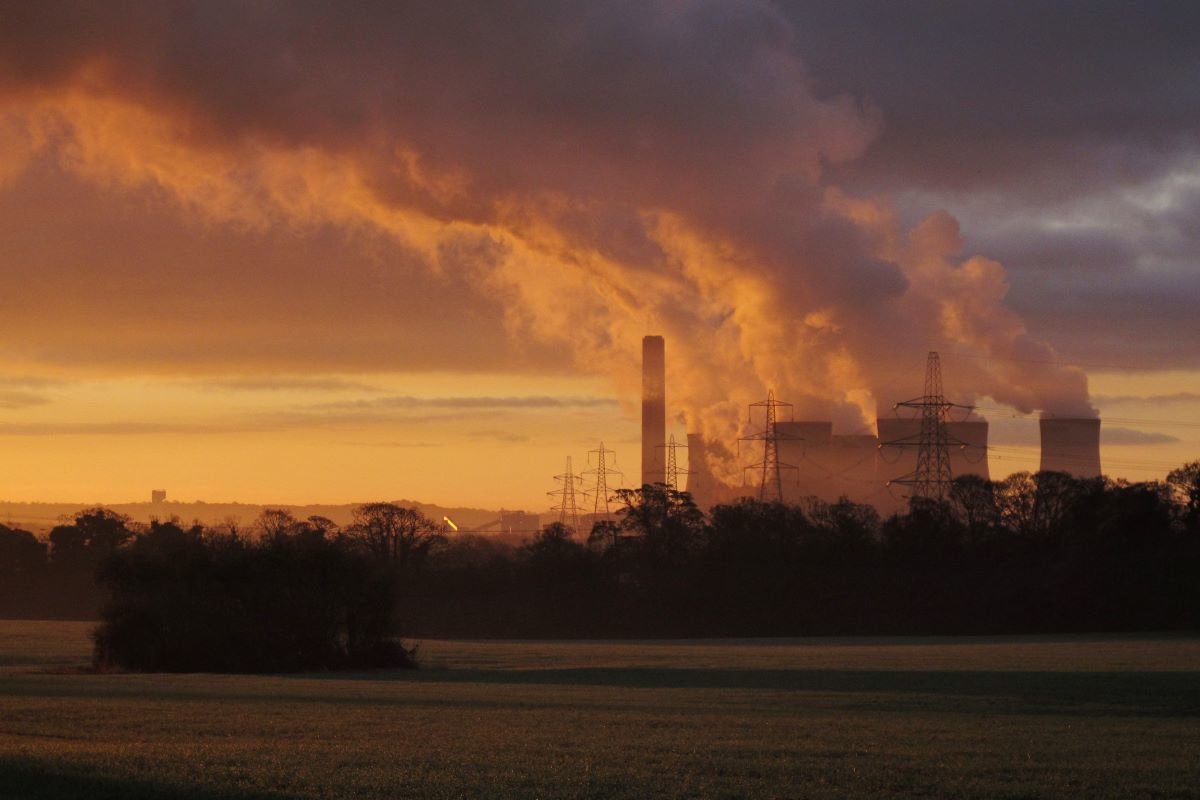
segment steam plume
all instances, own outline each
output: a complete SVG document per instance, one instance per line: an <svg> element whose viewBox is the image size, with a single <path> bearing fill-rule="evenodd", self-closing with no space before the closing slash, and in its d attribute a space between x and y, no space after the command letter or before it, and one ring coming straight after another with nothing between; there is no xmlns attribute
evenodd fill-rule
<svg viewBox="0 0 1200 800"><path fill-rule="evenodd" d="M879 113L855 98L818 91L795 50L792 29L768 2L638 2L611 3L446 3L335 9L324 3L48 3L0 12L0 181L13 179L30 158L52 157L79 176L119 189L154 187L183 208L219 223L262 227L331 225L382 232L411 249L431 271L469 274L484 293L504 299L510 334L569 347L580 364L607 372L630 403L637 397L640 341L646 333L663 333L670 343L668 386L689 427L720 444L736 438L746 405L772 387L804 416L821 415L848 429L870 422L876 406L918 393L925 350L952 350L982 357L954 364L953 385L1019 408L1078 416L1092 413L1082 372L1053 366L1054 356L1005 305L1004 267L983 257L963 257L957 222L942 210L905 232L882 199L851 198L823 180L824 167L858 157L882 128Z"/></svg>

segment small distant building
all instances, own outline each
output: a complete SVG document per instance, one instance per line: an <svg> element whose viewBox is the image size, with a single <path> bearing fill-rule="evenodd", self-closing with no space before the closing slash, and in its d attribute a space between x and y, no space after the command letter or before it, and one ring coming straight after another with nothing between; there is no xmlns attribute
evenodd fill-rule
<svg viewBox="0 0 1200 800"><path fill-rule="evenodd" d="M158 489L151 490L151 503L158 504L165 502L167 494L166 490Z"/></svg>

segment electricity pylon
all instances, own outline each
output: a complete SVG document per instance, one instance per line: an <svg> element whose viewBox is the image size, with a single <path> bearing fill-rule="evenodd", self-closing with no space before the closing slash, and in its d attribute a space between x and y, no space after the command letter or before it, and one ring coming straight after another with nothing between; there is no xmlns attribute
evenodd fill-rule
<svg viewBox="0 0 1200 800"><path fill-rule="evenodd" d="M796 466L780 462L778 454L778 442L782 440L796 440L796 437L778 434L777 425L777 408L787 408L791 417L792 404L775 400L773 390L769 390L767 400L749 404L749 422L753 423L754 408L764 408L766 415L765 427L762 431L739 439L739 452L741 441L763 441L763 461L743 468L761 471L759 500L763 502L783 502L782 470L796 470Z"/></svg>
<svg viewBox="0 0 1200 800"><path fill-rule="evenodd" d="M608 477L611 473L623 477L623 474L615 468L616 464L615 452L606 448L602 441L598 449L589 451L589 466L592 461L592 456L595 455L595 466L584 471L583 475L591 475L595 476L593 494L593 513L597 521L602 520L611 521L610 496L608 486ZM613 463L609 464L610 455Z"/></svg>
<svg viewBox="0 0 1200 800"><path fill-rule="evenodd" d="M565 473L554 476L555 481L561 481L561 487L546 494L550 496L561 498L558 505L552 506L551 510L559 512L559 522L575 531L579 531L580 527L579 515L575 497L575 491L582 478L573 472L572 459L567 456Z"/></svg>
<svg viewBox="0 0 1200 800"><path fill-rule="evenodd" d="M687 445L677 444L672 433L667 443L657 446L666 450L665 486L675 491L681 491L679 484L679 474L689 474L690 470L678 468L677 449L687 449Z"/></svg>
<svg viewBox="0 0 1200 800"><path fill-rule="evenodd" d="M909 487L913 497L940 501L946 498L953 479L949 455L949 445L962 446L966 444L949 436L946 429L949 412L955 407L973 411L973 407L946 402L944 398L939 353L930 350L927 359L924 392L922 396L896 404L894 408L907 408L920 410L921 427L918 435L882 443L881 446L906 447L918 446L917 468L912 472L889 481L887 485L896 484Z"/></svg>

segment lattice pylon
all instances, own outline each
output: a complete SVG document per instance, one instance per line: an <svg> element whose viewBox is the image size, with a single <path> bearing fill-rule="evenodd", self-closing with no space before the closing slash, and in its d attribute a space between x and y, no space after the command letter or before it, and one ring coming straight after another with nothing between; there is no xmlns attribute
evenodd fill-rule
<svg viewBox="0 0 1200 800"><path fill-rule="evenodd" d="M561 483L561 487L548 493L549 496L561 498L558 505L552 506L551 510L559 512L558 522L575 531L580 531L580 522L576 498L576 489L578 484L582 482L582 477L573 473L572 460L568 455L564 473L554 476L555 480Z"/></svg>
<svg viewBox="0 0 1200 800"><path fill-rule="evenodd" d="M766 417L764 429L760 432L739 439L739 448L742 441L763 441L763 461L746 467L760 472L759 500L763 502L784 502L782 471L798 469L793 465L785 464L779 461L778 450L778 442L782 439L791 441L794 437L779 434L776 424L778 420L778 409L786 407L791 415L792 404L776 400L773 390L769 390L767 400L749 404L750 423L753 423L754 408L764 408Z"/></svg>
<svg viewBox="0 0 1200 800"><path fill-rule="evenodd" d="M964 443L954 440L948 435L946 426L950 410L954 408L972 409L972 407L947 402L944 396L939 354L935 351L929 351L927 358L923 396L896 404L895 408L908 408L920 411L921 427L914 443L913 437L881 443L881 446L911 447L915 445L919 449L915 471L889 481L887 485L896 484L909 487L913 497L942 501L947 497L953 478L949 454L950 444L964 447Z"/></svg>
<svg viewBox="0 0 1200 800"><path fill-rule="evenodd" d="M597 449L588 452L590 466L595 455L595 465L584 471L583 475L590 475L594 476L593 488L591 492L593 496L593 513L597 521L602 520L610 521L612 517L610 509L610 502L611 498L608 486L608 477L613 474L624 477L622 473L616 469L616 456L615 452L606 448L602 441ZM613 463L609 464L610 455Z"/></svg>
<svg viewBox="0 0 1200 800"><path fill-rule="evenodd" d="M687 449L687 445L677 443L672 433L665 445L658 445L666 450L665 485L674 491L680 491L679 476L689 474L690 470L678 468L677 449Z"/></svg>

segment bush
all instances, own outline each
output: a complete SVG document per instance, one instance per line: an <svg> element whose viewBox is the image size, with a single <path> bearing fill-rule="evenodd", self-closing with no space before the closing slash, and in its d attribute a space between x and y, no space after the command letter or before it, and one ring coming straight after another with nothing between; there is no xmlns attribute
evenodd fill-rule
<svg viewBox="0 0 1200 800"><path fill-rule="evenodd" d="M94 637L96 668L146 671L261 672L414 666L410 654L393 639L393 575L341 539L327 539L323 530L305 528L250 544L232 536L204 536L198 531L185 532L170 524L155 527L112 556L102 568L100 578L112 593Z"/></svg>

